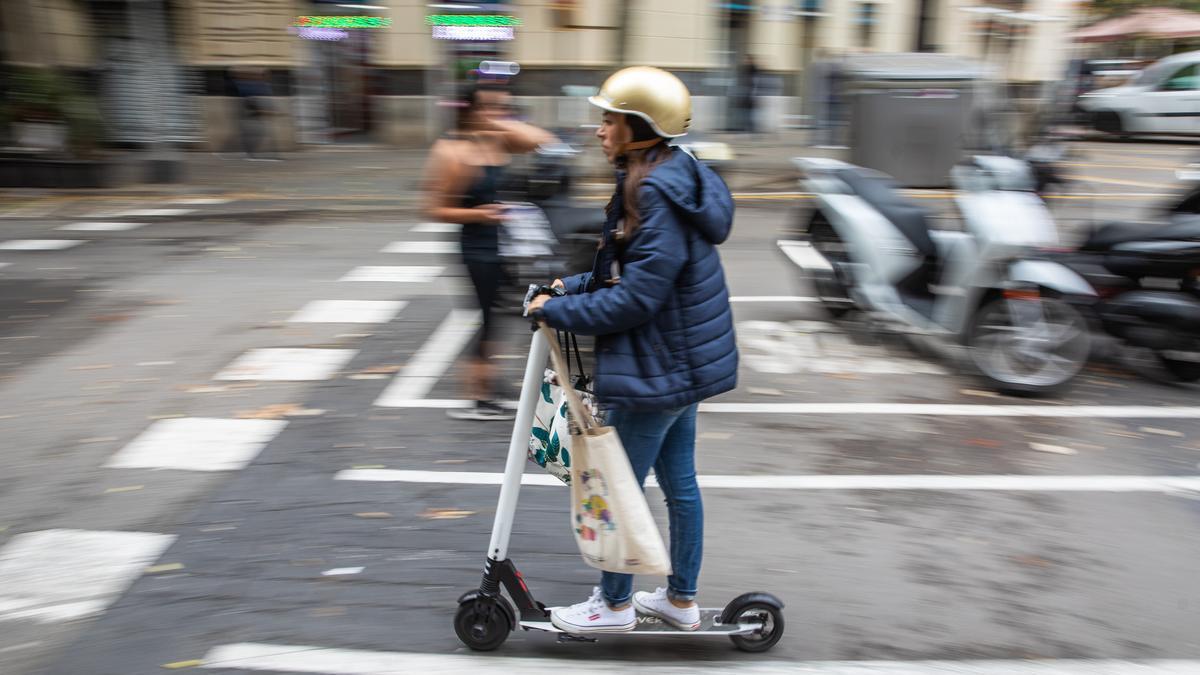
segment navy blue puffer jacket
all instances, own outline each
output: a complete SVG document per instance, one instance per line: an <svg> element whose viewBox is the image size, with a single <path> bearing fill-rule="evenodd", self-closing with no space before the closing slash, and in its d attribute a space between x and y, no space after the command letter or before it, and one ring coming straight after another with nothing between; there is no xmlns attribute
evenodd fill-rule
<svg viewBox="0 0 1200 675"><path fill-rule="evenodd" d="M662 150L673 154L650 173L639 188L640 227L623 246L614 239L618 221L624 212L620 187L614 200L592 272L564 279L569 295L547 300L540 316L553 327L596 338L595 392L603 405L619 408L666 409L688 405L736 387L738 356L728 292L716 246L729 238L733 216L733 200L725 183L709 169L679 149ZM614 268L619 268L619 283L611 284ZM623 175L618 176L617 186L623 185Z"/></svg>

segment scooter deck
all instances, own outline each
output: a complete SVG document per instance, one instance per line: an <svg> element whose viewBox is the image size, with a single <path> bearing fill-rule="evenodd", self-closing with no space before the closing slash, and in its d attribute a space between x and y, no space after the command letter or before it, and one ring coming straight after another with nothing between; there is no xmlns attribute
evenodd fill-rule
<svg viewBox="0 0 1200 675"><path fill-rule="evenodd" d="M668 635L689 636L708 636L719 637L754 633L762 627L760 623L750 622L735 624L722 624L718 622L724 609L714 608L701 608L701 625L697 630L691 631L681 630L657 617L642 615L638 615L636 628L629 631L571 633L554 626L550 620L540 621L520 621L521 627L527 630L535 630L577 636L588 639L611 636L638 635L664 636Z"/></svg>

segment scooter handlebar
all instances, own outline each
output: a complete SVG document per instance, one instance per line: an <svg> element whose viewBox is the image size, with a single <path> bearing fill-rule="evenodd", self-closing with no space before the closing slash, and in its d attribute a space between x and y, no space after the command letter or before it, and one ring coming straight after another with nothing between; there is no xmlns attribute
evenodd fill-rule
<svg viewBox="0 0 1200 675"><path fill-rule="evenodd" d="M523 316L529 317L528 309L531 302L535 297L542 295L549 295L553 297L563 296L567 294L565 289L548 285L534 283L529 285L527 292L523 301ZM536 330L539 322L535 319L533 322L533 329Z"/></svg>

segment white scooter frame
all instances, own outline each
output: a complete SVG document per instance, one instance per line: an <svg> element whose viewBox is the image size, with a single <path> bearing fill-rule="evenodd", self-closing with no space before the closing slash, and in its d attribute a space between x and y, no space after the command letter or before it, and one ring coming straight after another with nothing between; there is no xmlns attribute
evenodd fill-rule
<svg viewBox="0 0 1200 675"><path fill-rule="evenodd" d="M498 648L515 628L557 633L560 641L595 641L593 636L566 633L550 623L550 608L535 599L522 576L508 555L509 546L537 399L541 388L550 347L540 330L532 338L510 441L500 493L480 587L459 597L454 623L455 632L461 641L473 650L488 651ZM741 595L721 609L701 609L701 627L694 631L681 631L655 617L638 616L637 628L627 632L602 634L606 636L640 635L702 637L729 637L740 650L751 652L767 651L779 641L784 631L783 604L779 599L767 593L754 592ZM531 285L525 304L537 294L552 293L551 289ZM502 587L512 602L501 593Z"/></svg>

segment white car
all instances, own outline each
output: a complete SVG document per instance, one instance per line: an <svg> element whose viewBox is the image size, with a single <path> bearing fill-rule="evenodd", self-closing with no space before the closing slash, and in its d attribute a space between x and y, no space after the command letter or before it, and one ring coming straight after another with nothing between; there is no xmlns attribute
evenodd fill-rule
<svg viewBox="0 0 1200 675"><path fill-rule="evenodd" d="M1079 107L1089 113L1092 124L1097 130L1120 136L1143 134L1200 134L1200 50L1164 58L1143 70L1124 85L1085 93L1079 97Z"/></svg>

